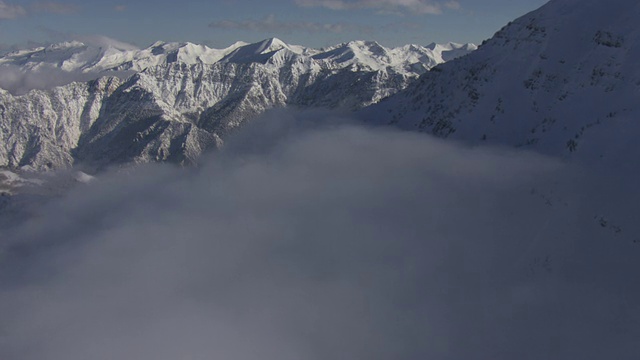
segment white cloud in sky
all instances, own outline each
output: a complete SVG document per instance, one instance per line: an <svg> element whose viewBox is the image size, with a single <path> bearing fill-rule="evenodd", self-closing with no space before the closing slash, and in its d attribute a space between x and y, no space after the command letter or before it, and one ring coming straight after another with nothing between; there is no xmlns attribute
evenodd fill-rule
<svg viewBox="0 0 640 360"><path fill-rule="evenodd" d="M61 3L50 1L43 1L31 3L27 8L20 5L9 3L3 0L0 0L0 20L16 19L27 15L31 13L40 13L63 14L70 14L78 12L78 7L72 4Z"/></svg>
<svg viewBox="0 0 640 360"><path fill-rule="evenodd" d="M461 4L457 1L451 0L453 1L448 1L444 3L444 6L450 9L457 10L461 9Z"/></svg>
<svg viewBox="0 0 640 360"><path fill-rule="evenodd" d="M322 7L334 10L367 9L392 10L397 9L423 14L442 14L443 7L451 9L460 9L460 4L456 1L448 1L444 2L425 0L294 0L297 5L305 7Z"/></svg>
<svg viewBox="0 0 640 360"><path fill-rule="evenodd" d="M89 35L69 34L68 38L82 42L86 44L91 45L103 47L114 47L121 50L135 50L139 49L138 47L129 43L103 35Z"/></svg>
<svg viewBox="0 0 640 360"><path fill-rule="evenodd" d="M8 3L2 0L0 0L0 19L15 19L27 15L27 12L25 8L21 6Z"/></svg>
<svg viewBox="0 0 640 360"><path fill-rule="evenodd" d="M341 33L348 30L370 31L371 27L359 26L353 24L339 23L323 23L303 21L282 21L277 19L275 15L271 14L259 19L248 19L239 21L227 20L222 20L210 23L208 27L216 29L237 30L244 30L264 32L280 32L289 33L299 31L314 33L322 32L333 33Z"/></svg>
<svg viewBox="0 0 640 360"><path fill-rule="evenodd" d="M70 14L78 12L78 7L74 5L49 1L42 2L36 2L30 5L30 9L35 12L43 12L55 14Z"/></svg>
<svg viewBox="0 0 640 360"><path fill-rule="evenodd" d="M139 49L138 47L129 43L103 35L95 34L80 34L72 32L60 31L52 28L41 26L37 28L49 37L50 41L56 42L60 42L73 40L81 42L89 45L93 45L105 47L114 47L123 50L134 50Z"/></svg>

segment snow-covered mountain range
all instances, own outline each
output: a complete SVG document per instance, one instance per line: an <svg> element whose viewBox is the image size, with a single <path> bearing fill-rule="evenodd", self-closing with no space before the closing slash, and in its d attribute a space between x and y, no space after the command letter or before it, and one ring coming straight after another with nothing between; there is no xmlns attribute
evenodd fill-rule
<svg viewBox="0 0 640 360"><path fill-rule="evenodd" d="M468 56L446 63L425 74L408 88L365 111L367 117L381 123L392 123L403 128L427 132L440 136L460 139L473 143L492 143L529 148L549 154L573 157L606 158L608 153L632 140L628 135L639 132L640 69L637 64L640 59L640 3L622 0L553 0L542 7L510 23Z"/></svg>
<svg viewBox="0 0 640 360"><path fill-rule="evenodd" d="M367 41L354 41L320 49L308 48L297 45L289 45L276 38L272 38L253 44L238 42L224 49L215 49L191 43L173 43L157 42L145 49L137 49L121 45L96 46L75 41L53 44L49 46L12 52L0 58L0 66L16 66L24 73L55 68L63 71L103 75L111 71L128 71L139 72L151 67L165 65L176 62L189 65L199 64L268 62L277 52L280 59L295 55L312 58L322 67L328 69L341 69L349 66L366 67L375 70L390 68L398 72L410 75L423 72L436 65L466 54L477 47L472 44L458 44L454 43L440 44L433 43L427 46L411 45L395 48L386 48L375 42Z"/></svg>
<svg viewBox="0 0 640 360"><path fill-rule="evenodd" d="M0 166L15 168L44 169L65 167L80 162L97 166L117 163L158 161L191 162L205 149L218 146L231 129L271 108L288 106L360 109L403 89L419 76L438 64L476 50L473 44L413 45L390 49L373 42L355 41L323 49L314 49L287 44L275 38L252 44L238 42L225 49L215 49L189 43L156 43L143 50L121 47L96 47L77 42L70 42L10 53L0 59L0 85L10 90L0 90Z"/></svg>
<svg viewBox="0 0 640 360"><path fill-rule="evenodd" d="M374 42L355 41L323 49L311 49L270 39L255 44L237 43L225 49L212 49L201 45L158 42L144 50L121 47L98 47L72 42L8 54L0 59L0 68L16 69L22 75L56 72L93 80L72 82L46 90L31 90L22 95L0 90L0 167L37 169L60 168L79 163L98 166L131 162L168 161L188 164L206 149L220 146L229 132L268 109L284 106L338 108L359 111L366 120L463 140L472 143L488 143L529 148L554 155L605 158L615 156L611 144L618 143L618 148L629 142L618 135L638 131L640 72L636 64L640 56L640 30L635 20L640 14L640 5L624 0L605 2L598 0L552 0L541 8L509 23L475 51L475 46L454 44L421 46L410 45L390 50Z"/></svg>

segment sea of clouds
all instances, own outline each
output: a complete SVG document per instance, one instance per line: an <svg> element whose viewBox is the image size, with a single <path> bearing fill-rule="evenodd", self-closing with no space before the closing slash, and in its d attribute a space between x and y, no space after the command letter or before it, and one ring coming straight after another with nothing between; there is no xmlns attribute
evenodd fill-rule
<svg viewBox="0 0 640 360"><path fill-rule="evenodd" d="M338 359L636 359L640 351L640 292L636 286L640 251L630 227L638 195L626 193L622 184L600 192L607 178L541 155L509 149L465 146L418 134L359 126L337 119L326 121L326 114L304 114L274 111L240 132L222 151L206 155L198 168L179 168L169 165L151 165L104 173L93 183L81 184L30 209L29 216L0 230L0 352L2 360L117 360L231 359L235 360Z"/></svg>

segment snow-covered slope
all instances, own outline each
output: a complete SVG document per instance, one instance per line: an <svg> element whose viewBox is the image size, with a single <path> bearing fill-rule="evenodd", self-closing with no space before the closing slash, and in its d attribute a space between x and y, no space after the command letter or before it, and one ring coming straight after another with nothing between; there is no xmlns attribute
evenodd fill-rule
<svg viewBox="0 0 640 360"><path fill-rule="evenodd" d="M528 147L554 155L601 157L607 156L605 148L611 149L640 130L638 119L640 115L640 21L640 2L627 0L552 0L543 7L512 22L470 55L436 67L402 92L383 101L366 112L366 116L382 123L394 123L403 128L429 132L442 137L452 137L475 143L486 142Z"/></svg>
<svg viewBox="0 0 640 360"><path fill-rule="evenodd" d="M381 70L390 69L410 76L421 73L438 64L473 51L476 47L472 44L433 44L426 46L412 45L396 48L386 48L375 42L355 41L338 45L325 49L316 49L287 44L275 38L252 44L238 42L224 49L215 49L191 43L173 43L157 42L145 49L137 49L129 46L108 44L101 46L85 44L77 41L65 42L37 48L12 52L0 58L0 70L9 69L25 74L57 70L63 73L79 75L84 73L86 80L108 75L139 72L151 67L160 66L176 63L191 65L200 64L266 62L273 58L284 60L297 56L312 59L320 66L326 69L340 69L350 66L373 70ZM0 79L0 85L9 91L11 86L6 79ZM21 88L19 92L30 90Z"/></svg>
<svg viewBox="0 0 640 360"><path fill-rule="evenodd" d="M12 65L18 66L24 71L34 71L44 68L57 68L61 70L70 72L74 71L98 73L111 70L129 70L140 71L148 67L160 65L178 61L187 64L193 64L199 62L209 64L215 63L234 50L248 44L241 42L236 43L225 49L212 49L205 46L188 43L173 43L157 42L145 49L137 49L132 47L100 46L86 44L76 41L72 41L49 45L49 46L12 52L0 58L0 66Z"/></svg>
<svg viewBox="0 0 640 360"><path fill-rule="evenodd" d="M65 43L27 51L14 52L0 59L0 68L9 67L22 74L45 74L53 68L58 73L79 74L98 78L87 82L74 82L50 89L32 90L20 96L0 89L0 166L42 169L65 167L79 160L98 166L114 163L160 161L191 162L206 148L219 146L229 131L270 108L288 106L338 108L352 110L367 106L404 88L421 74L445 59L452 50L458 55L474 50L473 45L459 46L444 45L433 49L414 45L389 50L374 42L350 42L326 49L313 49L287 44L278 39L268 39L255 44L237 43L225 49L218 50L199 45L157 42L147 49L97 48L76 42ZM123 72L129 72L129 77L122 77Z"/></svg>
<svg viewBox="0 0 640 360"><path fill-rule="evenodd" d="M366 66L374 70L380 70L388 67L408 73L423 73L427 70L439 64L467 54L478 48L473 44L459 44L453 43L441 44L431 44L425 47L416 45L408 45L398 48L388 49L375 42L353 41L326 49L322 52L313 56L314 59L328 66L346 66Z"/></svg>
<svg viewBox="0 0 640 360"><path fill-rule="evenodd" d="M35 90L24 96L14 96L0 88L0 166L19 167L32 165L36 168L52 168L61 167L73 163L72 150L77 146L77 142L81 134L89 130L100 115L103 102L111 95L120 84L120 80L116 78L101 78L101 79L85 83L74 83L47 91Z"/></svg>

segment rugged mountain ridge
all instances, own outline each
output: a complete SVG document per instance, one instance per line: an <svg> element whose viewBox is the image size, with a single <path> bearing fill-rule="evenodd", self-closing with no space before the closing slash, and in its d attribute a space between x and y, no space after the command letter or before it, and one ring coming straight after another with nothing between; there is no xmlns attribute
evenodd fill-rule
<svg viewBox="0 0 640 360"><path fill-rule="evenodd" d="M512 146L520 146L555 155L600 157L606 156L604 148L616 143L616 134L631 133L638 130L640 87L640 69L636 66L640 55L640 29L637 19L640 14L640 3L623 0L552 0L541 8L510 23L468 56L438 66L404 90L366 111L364 116L378 123L393 123L402 128L427 132L440 136L461 139L471 143L494 143Z"/></svg>
<svg viewBox="0 0 640 360"><path fill-rule="evenodd" d="M395 48L387 48L373 41L352 41L321 49L317 49L288 44L277 38L270 38L257 43L237 42L224 49L216 49L192 43L167 43L159 41L144 49L138 49L116 44L107 44L95 45L74 41L53 44L45 47L15 51L0 57L0 66L15 66L22 72L33 72L53 68L68 72L108 75L109 71L130 71L139 72L147 68L171 63L194 64L238 63L251 62L267 62L277 51L282 58L298 55L313 59L324 69L339 69L352 65L378 70L391 67L398 72L412 74L425 71L438 64L466 54L476 49L475 44L459 44L455 43L437 44L433 43L425 46L411 44Z"/></svg>
<svg viewBox="0 0 640 360"><path fill-rule="evenodd" d="M97 167L116 163L157 161L192 162L204 149L219 146L230 130L270 108L287 106L337 108L355 110L371 104L404 88L421 74L450 56L457 56L473 50L473 45L446 44L430 48L414 45L389 50L374 42L355 41L324 49L312 49L287 44L277 39L269 39L253 44L237 43L225 49L218 50L192 44L155 43L149 49L137 50L95 48L76 42L9 54L0 60L0 67L13 67L26 74L44 72L52 69L69 75L94 76L98 78L87 82L74 82L47 90L32 90L23 95L15 95L0 89L0 167L42 169L66 167L79 161Z"/></svg>

